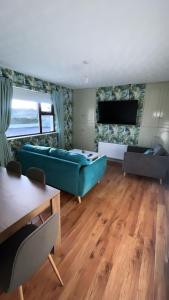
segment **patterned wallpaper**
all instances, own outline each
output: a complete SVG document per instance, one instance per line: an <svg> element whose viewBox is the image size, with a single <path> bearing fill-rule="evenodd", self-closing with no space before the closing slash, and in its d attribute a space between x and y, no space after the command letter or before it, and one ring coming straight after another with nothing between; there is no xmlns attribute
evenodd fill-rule
<svg viewBox="0 0 169 300"><path fill-rule="evenodd" d="M145 92L145 84L135 84L133 85L129 84L125 85L110 87L102 87L97 89L96 94L96 98L97 102L107 100L113 101L134 99L139 101L139 107L137 117L137 126L129 125L115 125L95 124L96 132L96 146L100 140L101 141L130 145L138 143L138 139L143 109L144 96ZM10 78L15 86L26 88L42 92L50 93L54 89L61 89L63 92L65 97L64 108L65 137L65 149L71 149L72 147L72 90L64 87L58 86L52 83L31 76L25 75L16 71L0 67L0 76L2 76ZM11 148L16 148L20 147L24 143L28 143L45 145L49 145L55 147L57 146L57 135L52 133L47 135L37 136L30 136L25 138L21 138L10 140Z"/></svg>
<svg viewBox="0 0 169 300"><path fill-rule="evenodd" d="M65 96L64 109L65 114L64 115L65 130L64 134L65 138L65 148L68 149L72 148L72 90L65 87L58 86L52 83L30 76L5 68L0 67L0 76L3 76L11 79L13 83L14 86L26 88L28 89L46 93L51 93L52 90L57 89L61 89ZM56 134L52 134L50 135L46 135L45 140L44 137L39 136L37 137L30 136L25 139L24 137L23 140L24 141L37 144L43 144L43 140L46 145L47 143L49 144L57 146L57 138ZM13 147L15 144L17 148L19 146L18 145L22 144L21 138L17 139L12 140L14 141L9 140Z"/></svg>
<svg viewBox="0 0 169 300"><path fill-rule="evenodd" d="M15 139L9 138L8 140L11 146L11 148L14 152L14 150L19 149L25 144L30 143L34 145L40 145L44 146L57 147L57 138L55 133L50 133L52 134L45 134L34 136L34 135L26 137L22 137L16 138Z"/></svg>
<svg viewBox="0 0 169 300"><path fill-rule="evenodd" d="M138 100L138 104L139 106L137 116L137 125L111 125L113 124L108 125L96 123L95 127L96 129L96 147L99 141L106 142L121 144L133 145L138 144L138 139L141 121L143 111L143 107L145 91L145 84L135 84L133 85L129 84L125 85L110 87L104 87L96 89L96 102L108 100L112 101L125 100ZM97 107L96 109L96 115L97 113Z"/></svg>

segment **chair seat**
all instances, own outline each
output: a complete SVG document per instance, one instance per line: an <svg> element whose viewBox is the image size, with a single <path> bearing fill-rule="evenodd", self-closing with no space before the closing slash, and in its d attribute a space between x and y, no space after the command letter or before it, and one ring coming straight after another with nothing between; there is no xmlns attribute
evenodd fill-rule
<svg viewBox="0 0 169 300"><path fill-rule="evenodd" d="M4 242L5 243L0 244L0 289L6 291L9 285L9 281L11 277L12 268L15 256L18 249L23 240L28 236L35 230L36 230L37 226L33 224L29 224L31 225L27 225L22 228L11 237Z"/></svg>

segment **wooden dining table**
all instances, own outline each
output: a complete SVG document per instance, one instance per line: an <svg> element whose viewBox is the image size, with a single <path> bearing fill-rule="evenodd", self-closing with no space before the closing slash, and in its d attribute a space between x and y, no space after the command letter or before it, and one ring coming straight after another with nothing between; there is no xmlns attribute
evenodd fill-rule
<svg viewBox="0 0 169 300"><path fill-rule="evenodd" d="M25 225L30 222L33 218L37 216L50 207L51 213L58 213L58 224L56 224L58 230L58 234L54 248L54 252L61 248L61 236L60 213L60 191L50 186L46 185L45 186L35 181L29 179L24 175L19 176L7 171L6 168L0 167L0 243L2 243L16 232Z"/></svg>

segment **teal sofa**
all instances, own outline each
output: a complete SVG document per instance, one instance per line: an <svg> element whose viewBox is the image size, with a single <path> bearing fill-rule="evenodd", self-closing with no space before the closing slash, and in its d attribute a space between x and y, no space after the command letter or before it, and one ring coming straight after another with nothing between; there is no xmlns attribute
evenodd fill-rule
<svg viewBox="0 0 169 300"><path fill-rule="evenodd" d="M76 154L65 150L47 147L35 146L27 144L22 147L22 149L16 152L16 157L20 162L22 166L22 171L24 175L29 167L35 167L43 169L45 173L46 177L46 183L61 190L68 192L77 196L80 203L81 201L81 197L85 195L91 188L99 182L104 175L106 169L107 161L106 156L102 156L93 161L88 160L81 154Z"/></svg>

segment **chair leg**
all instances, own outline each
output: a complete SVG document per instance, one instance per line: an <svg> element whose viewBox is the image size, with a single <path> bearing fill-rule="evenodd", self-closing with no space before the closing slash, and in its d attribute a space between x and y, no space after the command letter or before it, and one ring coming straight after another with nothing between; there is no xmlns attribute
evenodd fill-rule
<svg viewBox="0 0 169 300"><path fill-rule="evenodd" d="M82 197L78 196L78 201L80 205L81 203L81 198Z"/></svg>
<svg viewBox="0 0 169 300"><path fill-rule="evenodd" d="M54 271L62 286L64 286L63 282L61 278L58 270L52 257L50 253L48 256L48 258L50 263Z"/></svg>
<svg viewBox="0 0 169 300"><path fill-rule="evenodd" d="M19 300L24 300L23 290L22 285L18 287L19 296Z"/></svg>
<svg viewBox="0 0 169 300"><path fill-rule="evenodd" d="M124 178L126 176L126 172L123 172Z"/></svg>
<svg viewBox="0 0 169 300"><path fill-rule="evenodd" d="M160 185L162 185L163 181L161 177L160 180Z"/></svg>

